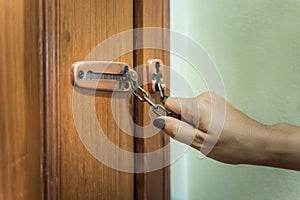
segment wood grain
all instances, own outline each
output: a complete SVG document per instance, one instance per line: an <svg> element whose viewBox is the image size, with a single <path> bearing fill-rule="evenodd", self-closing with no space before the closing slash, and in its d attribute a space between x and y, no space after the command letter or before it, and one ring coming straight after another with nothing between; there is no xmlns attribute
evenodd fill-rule
<svg viewBox="0 0 300 200"><path fill-rule="evenodd" d="M95 159L87 150L79 139L73 118L72 107L72 103L73 87L69 79L70 68L73 62L83 60L96 45L115 34L132 28L133 14L132 1L128 0L70 0L52 1L48 0L44 5L45 11L45 52L48 56L45 60L46 69L45 74L47 78L46 83L46 101L45 110L48 121L45 126L46 130L45 149L48 160L44 162L46 171L45 175L47 179L47 191L45 195L50 199L133 199L134 191L133 174L125 173L111 169ZM95 107L97 116L100 124L109 139L122 148L128 150L133 151L133 138L122 132L116 125L113 118L110 106L111 92L99 92L95 98ZM133 58L132 54L127 54L117 60L133 65ZM88 118L83 118L78 126L84 125L90 121ZM82 107L81 110L86 111L93 110L93 107ZM100 146L98 150L102 150L104 154L112 154ZM113 48L118 51L118 46Z"/></svg>
<svg viewBox="0 0 300 200"><path fill-rule="evenodd" d="M0 140L0 199L10 200L21 199L41 199L40 159L41 155L40 133L41 129L40 127L39 86L39 75L38 32L38 0L12 0L10 1L0 0L0 64L1 68L0 79L0 125L1 123Z"/></svg>
<svg viewBox="0 0 300 200"><path fill-rule="evenodd" d="M147 173L137 174L135 178L137 187L136 192L137 199L170 199L170 170L168 166L163 169ZM150 27L154 27L169 28L169 0L149 0L145 1L141 0L135 0L136 8L136 21L135 28ZM145 139L136 139L135 144L137 152L152 152L162 148L169 143L169 138L162 133L160 133L152 137ZM165 65L169 66L169 52L164 50L154 49L142 49L136 51L136 66L146 64L149 59L159 59L163 61ZM142 126L151 123L149 117L149 105L138 101L135 102L136 119L137 123ZM159 34L161 35L151 35L149 40L155 40L161 43L165 50L169 50L169 35ZM152 93L151 97L153 101L160 103L159 95ZM169 161L169 152L167 152L161 160L162 163ZM167 72L164 76L164 82L169 86L169 75ZM144 160L140 160L137 164L141 167L146 164ZM142 43L147 39L143 38L137 41L138 43ZM146 79L145 73L139 75Z"/></svg>
<svg viewBox="0 0 300 200"><path fill-rule="evenodd" d="M57 120L57 90L56 86L57 82L56 73L57 70L56 65L56 27L56 1L50 0L44 0L46 1L39 0L39 24L40 42L39 46L40 50L40 58L41 72L40 74L41 80L40 84L42 89L41 92L41 106L42 114L41 118L43 127L42 138L42 158L41 163L43 167L42 176L43 181L42 186L42 195L43 199L59 199L59 192L58 190L60 181L59 180L59 162L58 145L59 137L58 139Z"/></svg>
<svg viewBox="0 0 300 200"><path fill-rule="evenodd" d="M138 185L134 185L134 174L121 172L110 168L96 160L87 150L79 139L73 118L72 107L73 87L69 79L70 68L73 62L83 60L96 45L113 35L134 27L134 18L133 1L129 0L16 0L8 1L0 0L0 53L0 62L1 66L0 83L1 138L0 177L0 199L135 199L168 198L168 168L152 173L136 176ZM111 113L111 92L98 92L95 98L95 109L98 121L112 143L128 151L134 152L134 139L118 128ZM137 26L157 26L168 27L168 1L149 1L136 3L139 9L135 13L139 16L137 20ZM144 152L151 151L162 146L167 141L162 137L155 137L148 141L142 141L136 150ZM149 51L145 50L138 54L137 61L144 63L150 57L160 58L168 64L168 52ZM133 67L133 53L130 52L115 59L127 63ZM128 102L121 99L117 104L117 110L122 113L127 102L132 115L133 107L132 101ZM133 40L128 40L108 49L108 53L112 51L119 51L122 45L133 45ZM137 106L141 109L141 115L137 116L139 123L148 123L144 116L148 107ZM84 117L77 126L88 124L91 120ZM121 114L119 118L123 120L122 124L130 124L125 120L129 117ZM94 110L93 107L81 107L82 111ZM102 149L100 145L98 150L110 155L107 149ZM116 151L115 155L121 165L120 154ZM168 41L168 37L163 36L162 42ZM135 189L138 195L134 196Z"/></svg>

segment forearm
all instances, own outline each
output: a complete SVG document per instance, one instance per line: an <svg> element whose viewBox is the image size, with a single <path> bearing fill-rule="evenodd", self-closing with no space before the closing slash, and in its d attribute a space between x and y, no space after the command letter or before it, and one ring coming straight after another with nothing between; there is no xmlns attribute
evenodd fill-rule
<svg viewBox="0 0 300 200"><path fill-rule="evenodd" d="M261 155L261 159L256 163L252 163L254 164L267 166L283 168L287 169L300 170L300 127L288 124L277 124L270 126L265 126L266 135L267 135L265 143L266 144Z"/></svg>

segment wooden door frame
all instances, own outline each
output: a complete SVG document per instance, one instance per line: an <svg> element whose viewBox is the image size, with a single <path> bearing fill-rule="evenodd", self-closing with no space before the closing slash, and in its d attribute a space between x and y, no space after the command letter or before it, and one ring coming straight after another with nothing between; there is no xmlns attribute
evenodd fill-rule
<svg viewBox="0 0 300 200"><path fill-rule="evenodd" d="M56 57L57 53L56 49L57 43L57 29L56 22L57 18L56 11L57 0L39 0L39 44L40 66L40 89L41 125L41 131L42 153L41 157L42 173L42 199L60 199L60 193L58 192L60 187L59 183L60 172L59 168L60 164L59 143L59 137L58 122L59 124L58 108L59 104L57 96L58 87Z"/></svg>
<svg viewBox="0 0 300 200"><path fill-rule="evenodd" d="M170 29L170 0L154 0L150 1L138 0L134 0L134 28L155 27ZM136 199L170 199L170 167L163 168L154 172L135 174L135 196ZM148 59L152 59L154 58L162 60L168 67L170 63L170 59L169 52L158 50L149 51L141 49L143 50L136 50L134 54L134 65L139 66L146 63ZM135 139L135 152L141 152L139 153L147 152L148 149L152 149L152 146L157 146L161 148L169 143L169 137L163 134L158 134L154 140L146 141L148 139ZM148 113L149 107L136 99L134 104L135 108L135 121L139 124L143 124L145 121L145 117ZM170 44L169 35L165 35L161 38L162 42L162 47L167 50L170 49ZM167 153L164 159L169 161L169 153ZM143 39L140 39L139 42L143 43ZM171 77L165 77L165 81ZM160 101L156 99L158 103Z"/></svg>
<svg viewBox="0 0 300 200"><path fill-rule="evenodd" d="M60 157L60 141L59 128L60 118L58 114L59 110L58 93L59 85L57 76L58 68L56 64L58 52L55 50L58 44L57 25L57 20L60 20L57 14L57 4L58 0L39 0L39 43L40 77L40 92L41 144L41 157L42 173L41 177L42 181L41 191L43 199L60 199ZM134 10L134 27L138 28L150 26L157 27L169 28L169 0L152 0L153 3L150 5L141 0L133 0ZM135 199L145 199L150 196L153 196L153 191L149 190L152 184L158 184L149 181L149 174L135 174ZM159 179L163 181L162 192L157 195L163 199L170 199L170 171L168 166L161 171ZM136 65L144 60L148 56L141 51L134 52L134 61ZM143 151L148 147L141 141L135 140L135 151ZM150 15L144 16L145 9L156 10L156 15ZM167 136L161 136L161 141L159 145L162 146L169 141ZM164 60L165 64L169 64L169 56L166 52L160 59ZM135 102L135 109L142 109L140 102ZM169 41L167 38L164 45L169 45ZM158 15L163 17L159 19L154 17ZM137 120L142 120L137 118Z"/></svg>

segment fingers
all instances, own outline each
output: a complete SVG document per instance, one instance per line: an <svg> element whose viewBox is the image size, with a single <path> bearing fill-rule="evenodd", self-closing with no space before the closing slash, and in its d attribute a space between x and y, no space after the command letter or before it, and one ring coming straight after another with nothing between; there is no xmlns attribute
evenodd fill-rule
<svg viewBox="0 0 300 200"><path fill-rule="evenodd" d="M157 119L153 121L154 125L159 128L164 130L166 134L178 141L184 143L193 147L196 149L200 150L202 144L206 136L207 135L203 132L199 130L194 128L188 124L171 117L160 117Z"/></svg>
<svg viewBox="0 0 300 200"><path fill-rule="evenodd" d="M166 100L165 105L166 107L176 113L181 115L185 120L196 127L199 127L200 117L200 105L198 102L196 97L194 98L178 98L170 97Z"/></svg>

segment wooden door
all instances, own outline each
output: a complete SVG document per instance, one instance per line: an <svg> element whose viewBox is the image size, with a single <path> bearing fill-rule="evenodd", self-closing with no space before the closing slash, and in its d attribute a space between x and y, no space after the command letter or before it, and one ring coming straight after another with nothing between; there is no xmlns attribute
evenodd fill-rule
<svg viewBox="0 0 300 200"><path fill-rule="evenodd" d="M70 72L72 64L77 61L82 61L98 44L119 33L141 27L169 27L169 0L163 0L14 0L8 1L0 0L0 62L1 66L0 83L1 138L0 142L2 155L0 159L0 199L158 199L169 199L169 171L167 167L154 172L144 173L131 173L113 169L94 158L81 141L76 127L91 123L90 117L82 118L78 124L74 123L73 106L73 86L70 80ZM97 118L107 137L111 142L122 149L132 152L148 152L160 148L168 142L167 138L160 134L148 139L138 139L127 134L118 127L111 111L111 92L100 91L96 95L87 91L84 95L96 96L86 101L95 100L95 106L78 106L81 111L90 111L95 109ZM125 62L132 67L146 63L148 59L154 58L163 60L164 64L169 64L168 52L154 49L150 50L143 49L132 51L118 57L115 61ZM119 99L116 110L120 113L127 107L137 123L141 125L150 122L146 115L150 107L132 98L128 105L125 100ZM144 40L138 40L132 31L132 39L124 41L112 47L107 51L118 51L125 45L133 47ZM168 48L168 35L162 35L153 37ZM96 146L107 155L118 155L118 151L110 152L106 149ZM132 159L132 168L144 162ZM128 118L124 117L123 124L127 124ZM131 126L132 135L137 134ZM157 97L152 94L152 100ZM89 105L89 101L84 104Z"/></svg>
<svg viewBox="0 0 300 200"><path fill-rule="evenodd" d="M72 110L73 87L69 80L70 68L75 61L81 61L100 43L116 34L139 27L148 26L168 26L163 15L168 15L167 1L151 0L144 1L120 0L67 0L53 1L48 0L43 6L45 10L43 15L45 36L44 56L46 69L44 73L45 79L45 146L45 158L44 162L45 170L45 197L52 199L162 199L168 199L168 180L168 169L162 169L156 172L141 174L128 173L113 169L95 159L85 147L78 136L78 131L74 122ZM148 148L146 144L123 132L116 123L113 116L111 106L111 92L100 91L95 94L95 106L78 106L82 111L95 110L100 125L109 140L117 146L130 152L143 151ZM165 59L168 64L167 54L153 51L147 55L144 51L127 52L114 60L124 62L133 67L142 60L153 58ZM131 100L128 106L125 100L119 99L116 112L122 113L128 108L136 120L140 122L147 119L142 116L137 116L136 113L141 113L144 108L138 102ZM125 45L134 47L137 42L133 31L131 39L122 41L112 47L108 47L107 51L119 51ZM150 141L148 146L160 147L164 144L162 135ZM99 150L108 155L112 153L112 160L118 152L107 152L99 146ZM86 117L79 122L81 127L84 123L88 123L93 119ZM125 124L129 122L128 116L120 116ZM134 159L132 159L132 166L135 167ZM91 98L83 101L93 101ZM93 96L93 92L87 94ZM135 133L133 127L131 133Z"/></svg>
<svg viewBox="0 0 300 200"><path fill-rule="evenodd" d="M94 158L87 150L78 136L72 110L73 86L70 81L70 72L72 64L77 61L83 61L86 57L97 45L111 36L120 32L133 28L133 4L131 0L62 0L58 1L50 0L45 2L45 44L46 80L45 114L46 128L46 157L44 163L46 170L46 198L52 199L134 199L134 174L124 173L111 169ZM99 122L110 140L118 144L129 151L133 151L133 138L128 136L117 128L113 118L110 106L111 93L107 92L101 92L95 96L95 107ZM121 61L133 66L132 52L118 59ZM82 122L87 123L91 120L82 118ZM82 110L95 108L80 107ZM121 47L115 46L116 51Z"/></svg>
<svg viewBox="0 0 300 200"><path fill-rule="evenodd" d="M41 167L40 163L41 153L41 140L40 133L41 129L40 122L40 88L38 42L38 0L14 0L8 1L4 0L0 0L0 66L1 71L0 76L0 150L0 199L5 200L28 199L41 199Z"/></svg>

